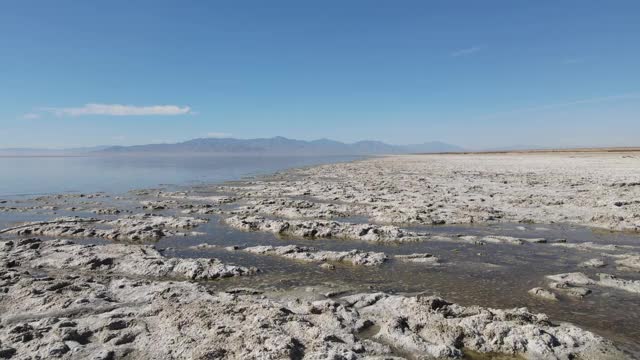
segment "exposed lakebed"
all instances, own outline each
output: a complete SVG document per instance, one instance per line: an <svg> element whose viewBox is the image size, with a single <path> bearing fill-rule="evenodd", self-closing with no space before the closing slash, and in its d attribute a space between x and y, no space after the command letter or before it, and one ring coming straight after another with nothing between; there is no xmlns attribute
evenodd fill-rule
<svg viewBox="0 0 640 360"><path fill-rule="evenodd" d="M617 290L599 289L583 299L576 300L566 296L561 301L551 302L531 297L527 292L531 288L548 284L544 277L549 274L573 272L581 262L601 255L598 251L571 251L546 244L503 245L499 244L471 244L434 241L399 244L372 244L364 241L327 239L320 241L238 231L221 224L219 217L213 217L210 222L198 228L207 235L190 238L165 238L155 244L160 249L171 248L164 254L180 257L214 257L231 264L252 264L264 272L258 276L233 278L221 283L212 284L216 289L248 287L278 294L308 290L317 286L317 291L344 294L377 291L408 294L421 293L439 296L462 305L476 305L501 308L526 307L532 311L545 313L557 321L567 321L616 341L635 353L640 355L640 295ZM433 253L441 259L439 267L393 260L377 267L360 267L337 263L337 271L325 271L315 264L226 250L227 246L288 245L313 246L323 250L348 251L355 248L366 251L383 252L390 256L415 253ZM637 235L597 230L579 226L549 224L545 225L498 224L494 225L456 226L428 226L411 228L435 234L505 235L515 237L566 239L568 243L594 243L639 246ZM612 259L605 271L640 281L640 273L616 272ZM205 243L219 246L216 248L196 249L192 247ZM583 272L591 275L601 271L589 269Z"/></svg>
<svg viewBox="0 0 640 360"><path fill-rule="evenodd" d="M216 258L224 265L257 268L257 273L199 282L214 291L250 292L282 301L315 301L371 293L436 295L463 306L477 306L503 309L526 307L533 313L546 313L553 322L566 321L611 340L631 356L640 355L640 294L597 283L599 272L632 281L640 280L640 272L622 268L618 262L622 257L640 252L638 233L596 229L576 224L546 224L509 218L508 214L477 224L448 225L450 221L414 220L408 222L379 220L398 216L393 207L380 211L393 199L351 202L353 193L344 192L344 200L329 200L325 195L343 186L344 182L320 180L330 185L317 191L309 184L309 179L333 167L377 164L376 159L344 165L329 165L319 168L290 172L243 182L131 192L127 194L95 194L13 198L1 206L15 209L0 213L1 227L24 226L25 222L34 222L27 233L7 232L1 235L5 240L38 237L44 240L65 238L77 244L95 244L99 246L116 243L153 245L165 258L202 259ZM581 272L594 282L585 285L590 293L580 297L570 295L562 288L553 288L549 275ZM371 255L383 253L386 260L368 267L351 263L355 250ZM545 289L557 297L554 301L529 294L529 290L537 287ZM62 230L58 224L44 226L40 223L64 217L72 223ZM73 224L73 217L100 220L100 225ZM422 351L398 348L391 353L410 357ZM272 253L246 251L259 246L273 246ZM379 342L386 345L395 335L379 336ZM146 212L142 226L130 222ZM187 218L207 220L191 225L184 225ZM602 261L596 266L582 266L594 258ZM389 191L379 191L379 197L388 196ZM183 219L175 224L164 219ZM494 210L480 209L490 215ZM116 219L128 219L125 225ZM579 287L568 283L569 288Z"/></svg>

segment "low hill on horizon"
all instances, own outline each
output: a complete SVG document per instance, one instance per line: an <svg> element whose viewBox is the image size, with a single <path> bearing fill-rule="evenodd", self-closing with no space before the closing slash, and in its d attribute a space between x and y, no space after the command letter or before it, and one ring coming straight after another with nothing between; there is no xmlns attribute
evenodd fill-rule
<svg viewBox="0 0 640 360"><path fill-rule="evenodd" d="M172 144L155 144L128 146L114 146L96 151L96 153L107 154L154 153L172 154L177 153L254 154L289 155L363 155L386 154L399 154L425 152L435 153L464 151L464 149L458 146L436 141L412 145L392 145L377 141L366 140L353 143L345 143L328 139L323 139L308 141L291 139L283 137L275 137L271 138L242 139L228 138L200 138Z"/></svg>

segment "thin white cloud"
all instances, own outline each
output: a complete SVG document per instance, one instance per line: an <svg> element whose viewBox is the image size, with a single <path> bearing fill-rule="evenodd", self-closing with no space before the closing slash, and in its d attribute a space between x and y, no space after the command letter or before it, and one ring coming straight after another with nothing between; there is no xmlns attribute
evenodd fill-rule
<svg viewBox="0 0 640 360"><path fill-rule="evenodd" d="M231 134L222 132L210 132L206 134L207 139L208 138L227 138L231 136Z"/></svg>
<svg viewBox="0 0 640 360"><path fill-rule="evenodd" d="M22 116L23 119L30 120L37 119L41 117L41 115L37 113L27 113Z"/></svg>
<svg viewBox="0 0 640 360"><path fill-rule="evenodd" d="M629 99L640 99L640 91L635 93L630 93L607 96L593 98L583 99L561 103L549 104L531 107L522 108L490 114L477 119L480 120L485 120L497 118L509 115L515 115L525 113L541 111L567 107L578 105L598 103L606 102Z"/></svg>
<svg viewBox="0 0 640 360"><path fill-rule="evenodd" d="M103 104L89 103L81 107L59 108L50 108L46 110L60 116L76 116L97 115L120 116L149 116L154 115L159 116L182 115L191 113L191 108L187 106L182 107L174 105L132 106L134 105L108 104Z"/></svg>
<svg viewBox="0 0 640 360"><path fill-rule="evenodd" d="M467 48L459 49L454 51L449 54L453 57L458 57L471 55L480 51L485 47L478 45L477 45Z"/></svg>

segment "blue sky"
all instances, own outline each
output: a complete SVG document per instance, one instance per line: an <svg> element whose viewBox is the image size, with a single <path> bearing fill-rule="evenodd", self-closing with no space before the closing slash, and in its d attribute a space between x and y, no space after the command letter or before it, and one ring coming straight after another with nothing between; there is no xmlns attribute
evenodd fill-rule
<svg viewBox="0 0 640 360"><path fill-rule="evenodd" d="M0 147L63 147L179 141L199 137L231 136L241 138L281 136L303 139L330 138L349 142L365 139L375 139L400 144L439 140L475 149L519 144L574 146L640 145L640 2L636 1L357 1L87 1L45 1L9 0L0 2Z"/></svg>

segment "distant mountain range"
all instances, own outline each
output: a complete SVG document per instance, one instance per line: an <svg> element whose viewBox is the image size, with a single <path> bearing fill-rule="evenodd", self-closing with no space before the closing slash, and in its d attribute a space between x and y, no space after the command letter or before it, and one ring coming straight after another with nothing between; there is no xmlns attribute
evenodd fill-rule
<svg viewBox="0 0 640 360"><path fill-rule="evenodd" d="M190 153L245 154L296 155L363 155L386 154L419 153L436 153L465 151L461 147L440 142L427 142L422 144L408 145L392 145L377 141L361 141L354 143L347 143L326 139L309 141L290 139L283 137L275 137L271 138L245 139L223 138L201 138L173 144L155 144L131 146L114 146L96 151L103 154L161 153L163 154Z"/></svg>
<svg viewBox="0 0 640 360"><path fill-rule="evenodd" d="M170 143L127 146L101 146L58 149L26 148L0 148L0 156L14 156L18 157L41 156L80 156L139 155L184 155L188 154L201 155L222 155L226 154L249 155L298 155L302 156L319 155L371 155L394 154L427 153L485 152L524 151L543 151L547 150L560 151L587 149L591 150L596 149L608 150L615 149L628 149L624 147L590 147L586 146L578 147L557 147L530 145L517 145L479 149L466 149L459 146L437 141L408 145L393 145L378 141L369 140L352 143L345 143L328 139L322 139L309 141L290 139L283 137L244 139L226 138L200 138L177 143Z"/></svg>
<svg viewBox="0 0 640 360"><path fill-rule="evenodd" d="M161 154L165 155L196 154L205 155L209 154L214 155L234 154L243 155L299 155L303 156L316 155L370 155L393 154L428 153L470 152L488 152L548 150L592 149L592 147L555 147L531 145L517 145L479 149L465 149L459 146L436 141L410 145L392 145L382 142L369 140L352 143L345 143L328 139L322 139L309 141L290 139L283 137L244 139L226 138L200 138L177 143L170 143L127 146L99 146L61 149L17 148L0 148L0 156L74 156L127 155L131 154L144 155ZM619 147L595 147L605 149L616 149Z"/></svg>

